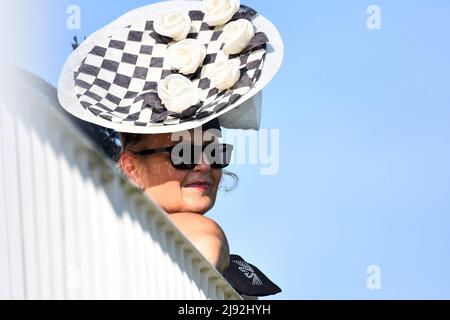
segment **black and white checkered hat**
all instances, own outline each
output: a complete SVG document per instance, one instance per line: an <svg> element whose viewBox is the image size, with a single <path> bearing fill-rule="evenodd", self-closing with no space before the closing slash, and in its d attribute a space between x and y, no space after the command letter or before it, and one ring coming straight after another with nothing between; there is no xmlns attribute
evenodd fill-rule
<svg viewBox="0 0 450 320"><path fill-rule="evenodd" d="M122 132L147 133L175 132L197 127L217 117L224 128L258 129L261 112L260 91L270 80L280 67L283 55L283 44L275 27L266 19L256 13L253 9L243 6L230 20L246 19L252 22L256 33L242 52L227 57L239 62L240 78L231 88L223 90L214 87L209 76L217 58L222 52L224 45L220 39L224 25L212 26L205 22L204 3L199 1L168 1L151 5L131 11L114 22L98 31L85 40L70 57L63 68L59 84L58 94L61 105L69 112L84 120ZM206 47L206 56L196 71L186 76L198 90L200 102L185 109L179 113L167 110L157 93L158 84L168 76L179 72L171 68L168 56L168 49L175 41L156 32L154 26L155 20L162 14L171 10L183 10L189 15L191 25L187 38L196 40Z"/></svg>

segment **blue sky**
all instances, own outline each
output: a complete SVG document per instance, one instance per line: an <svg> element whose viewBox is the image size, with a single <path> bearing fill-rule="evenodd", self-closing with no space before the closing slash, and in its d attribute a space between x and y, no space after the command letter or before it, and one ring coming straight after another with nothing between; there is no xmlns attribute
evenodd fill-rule
<svg viewBox="0 0 450 320"><path fill-rule="evenodd" d="M252 7L272 21L279 29L285 43L285 59L281 70L264 90L262 128L280 130L280 167L277 175L262 176L258 165L235 165L229 168L241 178L238 186L231 194L220 193L216 205L209 215L218 221L226 231L232 251L257 266L284 289L275 299L413 299L450 298L450 41L450 2L446 1L305 1L293 0L273 1L250 0L241 2ZM17 58L24 67L56 85L61 67L71 51L70 43L73 36L84 37L128 11L155 1L66 1L39 1L30 22L29 39L30 56ZM82 15L81 30L68 30L66 8L72 4L79 5ZM381 8L381 30L368 30L366 8L373 3ZM377 264L381 271L381 290L368 290L366 268Z"/></svg>

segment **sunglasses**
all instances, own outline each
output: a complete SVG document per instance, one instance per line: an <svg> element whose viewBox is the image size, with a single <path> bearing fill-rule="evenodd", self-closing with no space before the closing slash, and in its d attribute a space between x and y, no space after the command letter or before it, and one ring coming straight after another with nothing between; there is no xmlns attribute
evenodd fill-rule
<svg viewBox="0 0 450 320"><path fill-rule="evenodd" d="M189 170L195 168L199 162L200 155L205 154L208 164L214 169L221 169L227 167L230 162L233 145L229 144L211 143L202 145L179 143L173 146L151 149L147 149L136 152L134 154L143 156L160 153L170 153L170 159L173 167L179 170Z"/></svg>

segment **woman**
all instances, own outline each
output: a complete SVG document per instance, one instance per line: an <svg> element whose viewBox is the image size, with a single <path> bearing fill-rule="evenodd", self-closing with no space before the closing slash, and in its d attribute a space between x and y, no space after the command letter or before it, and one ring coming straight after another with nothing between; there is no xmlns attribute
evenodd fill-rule
<svg viewBox="0 0 450 320"><path fill-rule="evenodd" d="M230 255L226 236L218 224L203 215L214 206L218 188L231 156L232 146L219 143L220 128L239 129L259 129L261 102L257 95L279 69L283 55L283 45L279 33L271 23L249 7L241 6L239 0L206 0L201 1L165 1L133 10L90 36L77 48L65 64L59 81L58 96L61 105L70 113L83 120L120 132L122 145L119 164L125 175L167 213L172 221L241 294L260 296L277 293L281 290L255 267L236 255ZM202 133L199 139L196 133L199 129Z"/></svg>
<svg viewBox="0 0 450 320"><path fill-rule="evenodd" d="M226 237L220 226L211 219L202 216L214 206L218 189L223 173L222 168L212 168L203 154L194 168L178 169L172 165L170 152L164 152L142 155L142 151L174 146L178 143L173 140L172 134L168 133L164 134L144 135L121 133L122 151L119 161L120 166L126 176L161 207L175 224L219 271L224 271L229 264L229 249ZM187 135L189 144L194 138L194 130L188 130ZM202 135L202 144L214 142ZM217 134L211 135L218 138Z"/></svg>
<svg viewBox="0 0 450 320"><path fill-rule="evenodd" d="M204 216L214 205L216 199L218 188L223 176L223 168L228 166L231 155L231 146L218 143L220 135L220 125L216 118L201 127L200 139L195 139L197 129L191 129L175 136L183 138L179 140L171 133L145 135L121 133L122 151L119 160L119 165L126 176L166 212L171 220L180 230L208 260L215 267L221 272L238 292L247 295L262 296L276 293L282 291L274 284L257 268L236 255L231 255L226 235L220 226L213 220ZM192 154L187 157L179 157L180 152L176 152L176 146L193 146ZM193 157L196 146L199 150L198 155ZM219 149L223 153L223 157L217 157ZM214 151L207 154L208 146ZM237 179L234 174L226 173ZM216 157L210 157L213 152ZM230 268L230 259L233 264Z"/></svg>

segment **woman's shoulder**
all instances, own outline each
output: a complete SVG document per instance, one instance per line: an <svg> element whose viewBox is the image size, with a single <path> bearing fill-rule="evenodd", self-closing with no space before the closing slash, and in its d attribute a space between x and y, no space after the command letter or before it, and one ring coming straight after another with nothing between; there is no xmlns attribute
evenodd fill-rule
<svg viewBox="0 0 450 320"><path fill-rule="evenodd" d="M266 296L276 294L283 291L274 283L258 268L252 264L244 260L240 255L230 254L230 263L227 269L223 273L223 275L227 281L231 284L238 293L250 296Z"/></svg>

